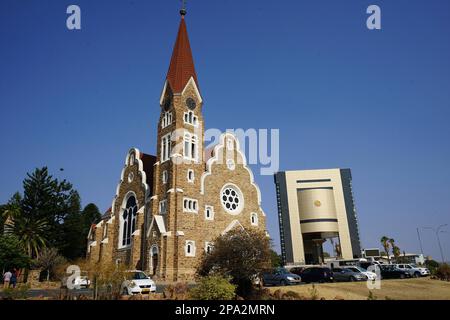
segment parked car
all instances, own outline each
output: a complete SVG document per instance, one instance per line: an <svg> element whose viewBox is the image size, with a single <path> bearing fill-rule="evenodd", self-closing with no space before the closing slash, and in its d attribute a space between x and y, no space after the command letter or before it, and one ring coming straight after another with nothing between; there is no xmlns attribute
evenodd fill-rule
<svg viewBox="0 0 450 320"><path fill-rule="evenodd" d="M381 275L381 279L399 279L410 278L411 276L412 275L408 272L403 270L398 269L395 265L381 265L379 266Z"/></svg>
<svg viewBox="0 0 450 320"><path fill-rule="evenodd" d="M156 285L154 281L142 271L138 270L132 271L126 271L126 278L123 282L121 286L121 290L122 294L126 295L145 294L156 292Z"/></svg>
<svg viewBox="0 0 450 320"><path fill-rule="evenodd" d="M309 283L314 282L321 282L319 283L328 282L333 282L334 280L333 273L330 268L324 267L308 267L310 268L305 268L301 273L301 277L303 282Z"/></svg>
<svg viewBox="0 0 450 320"><path fill-rule="evenodd" d="M301 281L301 277L298 275L291 273L285 269L283 268L280 268L264 273L262 275L262 283L264 286L271 285L279 285L283 286L288 285L299 284Z"/></svg>
<svg viewBox="0 0 450 320"><path fill-rule="evenodd" d="M301 276L301 274L305 268L303 267L296 267L289 269L289 272L297 275Z"/></svg>
<svg viewBox="0 0 450 320"><path fill-rule="evenodd" d="M349 268L335 268L331 271L333 271L333 276L335 281L348 281L352 282L357 281L365 281L369 278L368 277L360 271L358 270L355 271Z"/></svg>
<svg viewBox="0 0 450 320"><path fill-rule="evenodd" d="M409 264L397 264L396 267L401 270L406 271L413 277L417 277L428 276L430 275L430 270L426 268L415 266L417 265Z"/></svg>
<svg viewBox="0 0 450 320"><path fill-rule="evenodd" d="M69 288L68 281L71 281L72 285L71 288L78 290L81 289L85 288L86 289L90 287L91 282L85 272L82 272L81 274L75 277L70 276L66 276L61 279L61 288Z"/></svg>
<svg viewBox="0 0 450 320"><path fill-rule="evenodd" d="M355 272L359 272L367 276L368 280L369 280L373 281L377 279L377 276L375 272L372 272L365 269L361 267L357 266L347 266L346 268Z"/></svg>
<svg viewBox="0 0 450 320"><path fill-rule="evenodd" d="M379 266L383 264L377 261L372 261L370 262L362 262L358 263L358 266L364 269L368 270L370 268L368 267L375 266Z"/></svg>

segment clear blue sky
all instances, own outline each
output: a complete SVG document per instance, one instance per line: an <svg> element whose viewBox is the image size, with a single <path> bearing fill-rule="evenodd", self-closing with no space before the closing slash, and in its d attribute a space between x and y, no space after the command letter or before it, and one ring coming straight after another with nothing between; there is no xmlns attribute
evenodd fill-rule
<svg viewBox="0 0 450 320"><path fill-rule="evenodd" d="M410 251L419 251L415 227L450 223L450 41L450 2L446 0L395 1L373 0L267 1L263 0L229 1L191 0L188 4L187 22L201 88L205 101L204 110L207 128L279 128L281 137L281 170L347 167L352 168L355 197L364 247L377 247L382 235L394 237L401 248ZM93 201L104 211L110 206L127 151L134 146L148 153L155 153L156 129L159 112L158 102L179 23L179 2L175 0L70 0L1 0L0 8L0 202L6 202L15 191L22 190L21 183L26 173L46 164L57 176L71 181L81 194L84 205ZM273 177L256 175L263 197L263 207L268 215L268 230L278 245L278 222ZM382 9L382 31L370 31L365 27L366 7L377 3ZM66 30L66 7L77 3L82 9L82 30L75 32ZM439 259L435 236L429 231L422 231L425 252ZM446 258L450 260L450 232L441 234Z"/></svg>

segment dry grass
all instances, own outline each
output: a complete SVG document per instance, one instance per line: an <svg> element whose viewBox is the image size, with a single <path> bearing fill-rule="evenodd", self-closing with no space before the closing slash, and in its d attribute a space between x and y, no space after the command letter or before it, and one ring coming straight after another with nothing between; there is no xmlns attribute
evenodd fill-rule
<svg viewBox="0 0 450 320"><path fill-rule="evenodd" d="M430 278L418 278L420 279L386 280L381 282L381 289L377 289L371 290L374 296L379 300L389 299L400 300L450 300L450 282L428 279ZM345 283L335 283L315 284L319 298L324 298L328 300L336 299L355 300L366 300L369 295L369 290L365 282L352 283L349 282ZM308 297L312 289L312 284L284 287L271 287L270 290L294 291L303 296Z"/></svg>

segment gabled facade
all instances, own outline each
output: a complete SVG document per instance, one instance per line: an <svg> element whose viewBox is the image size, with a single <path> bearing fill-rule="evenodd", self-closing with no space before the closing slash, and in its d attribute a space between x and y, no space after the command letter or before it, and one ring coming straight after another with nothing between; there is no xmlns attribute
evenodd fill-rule
<svg viewBox="0 0 450 320"><path fill-rule="evenodd" d="M160 99L161 112L157 132L157 156L147 155L134 148L128 153L111 209L97 225L93 226L89 235L88 258L94 261L106 260L125 264L131 268L145 270L160 279L171 281L193 280L196 268L203 254L213 249L214 239L234 228L254 228L265 231L265 215L261 207L261 195L236 138L231 133L223 134L218 144L212 149L204 150L204 133L203 102L195 69L183 12L168 72Z"/></svg>

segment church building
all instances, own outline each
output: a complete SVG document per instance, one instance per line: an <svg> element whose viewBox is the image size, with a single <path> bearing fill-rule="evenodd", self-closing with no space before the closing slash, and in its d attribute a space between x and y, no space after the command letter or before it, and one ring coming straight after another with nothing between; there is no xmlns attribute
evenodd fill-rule
<svg viewBox="0 0 450 320"><path fill-rule="evenodd" d="M202 114L203 100L195 68L185 21L186 10L181 10L181 20L169 68L160 99L160 116L156 133L157 143L156 156L143 153L134 147L128 152L111 207L98 224L92 226L88 238L87 258L94 262L108 262L125 265L128 269L137 269L146 271L157 279L169 281L183 281L193 279L198 265L203 255L213 250L214 239L235 228L254 229L266 232L265 215L261 207L261 195L237 138L229 133L224 133L214 147L204 150L204 134L205 122Z"/></svg>

